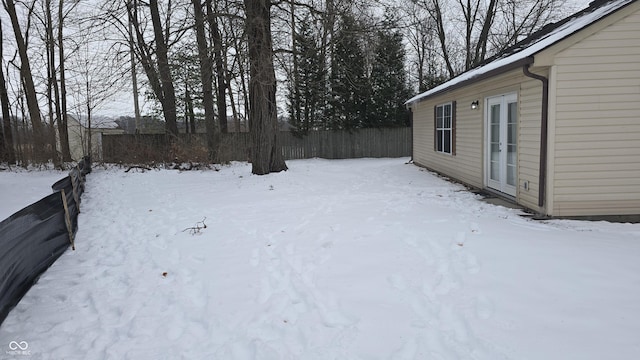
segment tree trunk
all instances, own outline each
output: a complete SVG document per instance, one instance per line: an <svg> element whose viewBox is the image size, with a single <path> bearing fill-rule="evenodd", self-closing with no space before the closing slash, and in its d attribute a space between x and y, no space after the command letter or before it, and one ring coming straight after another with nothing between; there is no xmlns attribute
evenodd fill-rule
<svg viewBox="0 0 640 360"><path fill-rule="evenodd" d="M207 16L211 33L211 37L213 48L216 71L217 95L216 99L218 112L218 119L221 133L228 133L227 118L227 110L225 94L226 86L226 70L224 67L222 38L213 9L211 0L205 0L207 11Z"/></svg>
<svg viewBox="0 0 640 360"><path fill-rule="evenodd" d="M249 116L252 145L252 173L260 175L287 170L278 139L278 131L276 96L276 85L270 24L270 0L244 0L246 17L250 67L249 98L250 109Z"/></svg>
<svg viewBox="0 0 640 360"><path fill-rule="evenodd" d="M128 10L128 28L130 59L131 74L132 84L134 109L135 119L135 129L134 133L139 133L141 117L140 112L139 100L138 87L136 67L135 60L135 54L134 37L132 25L132 19L131 14Z"/></svg>
<svg viewBox="0 0 640 360"><path fill-rule="evenodd" d="M47 57L47 65L48 69L47 74L47 95L50 127L51 131L49 135L51 144L51 158L55 166L58 166L60 161L56 149L55 125L57 124L60 129L61 125L60 112L58 101L59 97L59 91L57 86L57 82L55 60L55 44L53 34L53 26L51 8L51 0L45 0L46 22L46 27L45 42ZM54 113L54 106L56 111Z"/></svg>
<svg viewBox="0 0 640 360"><path fill-rule="evenodd" d="M187 88L186 94L187 106L187 116L190 126L187 132L189 132L192 134L196 134L195 117L195 115L193 107L193 100Z"/></svg>
<svg viewBox="0 0 640 360"><path fill-rule="evenodd" d="M0 161L5 161L11 164L16 162L16 156L13 144L13 137L9 107L9 101L5 78L4 75L4 71L0 63L0 99L2 110L2 131L0 131ZM0 17L0 59L3 59L3 39L1 19Z"/></svg>
<svg viewBox="0 0 640 360"><path fill-rule="evenodd" d="M490 29L493 24L495 15L495 11L497 0L491 0L488 7L482 29L475 48L474 65L476 65L484 60L486 57L489 34Z"/></svg>
<svg viewBox="0 0 640 360"><path fill-rule="evenodd" d="M153 26L156 48L156 52L159 78L164 96L161 103L165 119L167 132L172 135L178 135L177 122L177 117L175 91L168 59L168 54L167 39L165 39L159 13L157 0L150 0L149 5Z"/></svg>
<svg viewBox="0 0 640 360"><path fill-rule="evenodd" d="M220 141L220 132L214 118L214 104L212 82L212 64L208 52L208 46L206 38L204 14L200 0L192 0L194 9L196 36L200 66L200 74L203 90L203 104L205 115L205 124L207 132L207 144L209 160L214 162L218 162L218 153Z"/></svg>
<svg viewBox="0 0 640 360"><path fill-rule="evenodd" d="M66 94L66 84L65 61L63 38L63 0L59 0L58 19L58 35L59 56L60 68L60 99L61 123L58 130L60 138L63 161L72 161L68 137L68 120Z"/></svg>
<svg viewBox="0 0 640 360"><path fill-rule="evenodd" d="M437 31L441 46L443 55L447 68L450 78L452 78L456 75L452 65L448 50L447 49L447 45L445 25L443 22L442 11L438 0L433 0L434 10L432 15L436 23Z"/></svg>
<svg viewBox="0 0 640 360"><path fill-rule="evenodd" d="M249 97L247 87L247 82L245 76L247 72L245 65L246 58L243 56L236 56L237 60L238 72L237 72L240 78L238 86L238 93L243 95L242 96L238 95L238 102L241 96L243 102L242 105L244 109L244 114L249 114ZM245 48L242 43L245 40L240 38L237 33L241 33L241 31L237 31L234 26L234 22L232 20L229 24L229 33L233 44L231 45L237 49ZM234 92L231 86L231 79L229 74L227 74L227 82L228 92L230 93ZM238 107L240 107L240 103L238 103Z"/></svg>
<svg viewBox="0 0 640 360"><path fill-rule="evenodd" d="M16 11L14 0L4 1L5 9L10 17L21 63L20 72L22 83L26 98L29 115L33 127L34 155L37 161L45 161L44 151L46 140L43 130L43 126L36 92L26 46L25 40L22 33Z"/></svg>

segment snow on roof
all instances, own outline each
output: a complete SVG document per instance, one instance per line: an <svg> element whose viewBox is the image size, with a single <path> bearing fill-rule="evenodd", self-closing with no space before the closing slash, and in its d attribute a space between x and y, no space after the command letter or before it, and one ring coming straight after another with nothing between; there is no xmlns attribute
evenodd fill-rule
<svg viewBox="0 0 640 360"><path fill-rule="evenodd" d="M417 102L430 96L444 91L449 88L455 85L478 78L487 73L500 69L516 62L521 61L537 53L593 23L605 17L635 0L614 0L609 2L594 1L589 7L556 23L548 25L552 29L544 28L510 48L504 51L480 66L463 73L444 83L434 88L413 97L404 103L409 104Z"/></svg>

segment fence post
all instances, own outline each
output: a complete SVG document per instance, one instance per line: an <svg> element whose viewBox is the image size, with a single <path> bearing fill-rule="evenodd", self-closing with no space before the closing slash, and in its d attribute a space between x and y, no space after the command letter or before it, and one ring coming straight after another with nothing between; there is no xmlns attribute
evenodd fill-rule
<svg viewBox="0 0 640 360"><path fill-rule="evenodd" d="M62 200L65 213L65 222L67 230L68 230L69 238L72 248L75 251L74 237L72 225L67 202L66 194L64 189L61 189Z"/></svg>
<svg viewBox="0 0 640 360"><path fill-rule="evenodd" d="M75 201L76 205L77 212L80 213L80 208L79 193L77 188L80 184L76 185L76 182L80 183L79 182L79 176L80 176L79 172L76 168L70 172L69 176L71 180L72 189L74 201Z"/></svg>

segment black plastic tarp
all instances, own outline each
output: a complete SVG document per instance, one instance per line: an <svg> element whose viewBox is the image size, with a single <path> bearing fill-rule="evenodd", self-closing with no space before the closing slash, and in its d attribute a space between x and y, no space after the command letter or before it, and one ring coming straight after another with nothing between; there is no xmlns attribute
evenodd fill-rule
<svg viewBox="0 0 640 360"><path fill-rule="evenodd" d="M65 213L63 205L61 192L56 192L25 208L0 222L0 324L9 312L37 279L66 249L70 245L69 236L65 222Z"/></svg>
<svg viewBox="0 0 640 360"><path fill-rule="evenodd" d="M71 245L78 226L77 222L79 211L80 197L84 190L84 176L91 171L90 158L85 158L70 172L68 176L55 183L52 187L54 193L31 205L19 211L0 223L0 324L4 321L10 310L15 306L43 272Z"/></svg>

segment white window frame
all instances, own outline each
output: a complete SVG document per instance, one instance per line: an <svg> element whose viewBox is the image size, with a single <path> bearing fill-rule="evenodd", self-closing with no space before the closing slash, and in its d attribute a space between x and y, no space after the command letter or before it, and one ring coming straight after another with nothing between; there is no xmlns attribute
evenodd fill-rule
<svg viewBox="0 0 640 360"><path fill-rule="evenodd" d="M434 120L436 124L435 129L436 134L435 134L434 138L436 142L434 148L436 152L449 155L453 155L453 102L449 102L438 105L436 105L435 118ZM445 151L445 139L448 131L449 143L449 152ZM447 127L445 126L447 117L445 114L445 108L449 106L449 115L448 113L449 126ZM441 123L439 123L438 109L442 109ZM441 147L439 147L438 139L441 140ZM440 137L438 132L442 132L442 136Z"/></svg>

